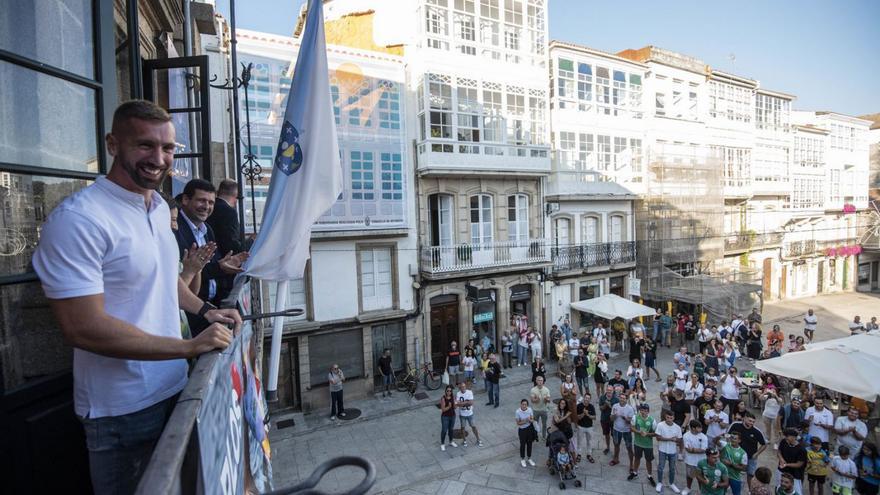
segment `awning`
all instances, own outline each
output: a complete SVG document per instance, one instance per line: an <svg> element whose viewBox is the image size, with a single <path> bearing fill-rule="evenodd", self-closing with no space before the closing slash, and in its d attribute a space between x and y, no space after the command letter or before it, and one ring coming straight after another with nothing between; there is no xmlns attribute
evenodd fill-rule
<svg viewBox="0 0 880 495"><path fill-rule="evenodd" d="M861 398L870 402L876 401L880 395L880 381L876 380L880 373L880 356L844 345L833 345L828 347L815 347L805 351L788 353L780 357L756 361L756 367L760 370L798 380L807 381L825 388L845 394Z"/></svg>
<svg viewBox="0 0 880 495"><path fill-rule="evenodd" d="M651 316L655 314L655 309L629 300L613 294L607 294L602 296L569 304L571 308L576 310L593 314L608 319L620 318L627 319L632 319L641 316Z"/></svg>

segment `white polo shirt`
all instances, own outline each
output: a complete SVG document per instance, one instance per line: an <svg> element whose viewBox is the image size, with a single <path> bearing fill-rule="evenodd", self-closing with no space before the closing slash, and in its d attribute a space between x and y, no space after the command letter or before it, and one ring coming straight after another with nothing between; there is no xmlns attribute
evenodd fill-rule
<svg viewBox="0 0 880 495"><path fill-rule="evenodd" d="M178 248L170 226L170 214L166 202L155 192L150 209L146 210L143 196L126 190L102 176L92 185L68 197L52 213L42 228L40 242L33 256L33 264L48 298L61 299L104 294L104 310L111 316L127 322L150 334L181 339L178 306ZM174 395L183 388L187 380L187 364L185 360L141 361L112 358L74 348L74 400L76 415L93 418L124 415L144 409Z"/></svg>

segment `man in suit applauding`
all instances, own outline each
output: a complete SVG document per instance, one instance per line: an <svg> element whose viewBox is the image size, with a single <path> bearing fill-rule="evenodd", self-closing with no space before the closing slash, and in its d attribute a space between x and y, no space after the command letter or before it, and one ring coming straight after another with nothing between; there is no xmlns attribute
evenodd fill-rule
<svg viewBox="0 0 880 495"><path fill-rule="evenodd" d="M181 208L176 235L181 260L185 251L216 242L214 232L206 221L213 211L216 198L215 188L210 182L200 179L194 179L186 184L181 199ZM241 265L247 258L247 253L234 254L228 251L224 257L218 249L202 270L202 281L198 295L216 306L226 295L229 289L218 286L218 281L227 276L233 276L241 271ZM207 321L197 315L188 314L189 324L194 336L207 326Z"/></svg>
<svg viewBox="0 0 880 495"><path fill-rule="evenodd" d="M239 219L236 208L239 190L238 184L234 181L229 179L223 179L217 189L216 200L213 211L207 219L207 223L213 231L216 239L217 251L223 256L232 253L241 253L247 249L242 243ZM233 288L235 275L225 274L217 279L218 292L224 299Z"/></svg>
<svg viewBox="0 0 880 495"><path fill-rule="evenodd" d="M213 230L218 246L218 250L222 253L239 253L245 250L242 244L239 218L236 210L239 190L238 185L234 180L224 179L217 188L216 200L213 211L207 219L207 223Z"/></svg>

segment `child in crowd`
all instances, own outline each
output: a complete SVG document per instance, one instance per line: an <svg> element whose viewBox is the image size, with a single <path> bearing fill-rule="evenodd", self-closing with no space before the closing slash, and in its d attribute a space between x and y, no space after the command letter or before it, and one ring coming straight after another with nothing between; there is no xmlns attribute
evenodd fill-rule
<svg viewBox="0 0 880 495"><path fill-rule="evenodd" d="M695 474L698 470L697 466L700 461L706 458L706 451L708 447L708 439L702 431L702 425L699 420L694 419L689 422L689 431L683 435L682 443L685 454L685 458L686 478L687 488L682 491L682 495L687 495L691 492L691 487L695 478Z"/></svg>
<svg viewBox="0 0 880 495"><path fill-rule="evenodd" d="M570 479L572 475L573 463L572 457L568 452L567 446L561 446L557 454L557 464L562 475L563 475L563 479Z"/></svg>
<svg viewBox="0 0 880 495"><path fill-rule="evenodd" d="M810 440L810 447L807 451L807 465L806 470L809 486L809 495L823 495L823 490L826 479L829 473L829 467L830 459L827 452L822 447L822 443L820 437L812 437Z"/></svg>
<svg viewBox="0 0 880 495"><path fill-rule="evenodd" d="M848 447L844 446L840 446L838 450L838 455L831 460L831 469L832 493L836 495L852 495L855 481L858 477L858 470L856 464L850 457L850 451Z"/></svg>
<svg viewBox="0 0 880 495"><path fill-rule="evenodd" d="M750 483L749 490L749 495L770 495L770 484L772 477L772 473L770 469L766 467L759 467L755 472L755 474Z"/></svg>

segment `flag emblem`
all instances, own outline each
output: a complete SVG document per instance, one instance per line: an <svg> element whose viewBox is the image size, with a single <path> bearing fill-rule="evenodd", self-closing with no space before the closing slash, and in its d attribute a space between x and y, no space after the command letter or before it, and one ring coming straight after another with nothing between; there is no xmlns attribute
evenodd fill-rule
<svg viewBox="0 0 880 495"><path fill-rule="evenodd" d="M275 167L288 176L294 173L301 167L303 159L303 155L301 147L299 143L299 132L290 122L285 120L282 127L281 136L276 154Z"/></svg>

